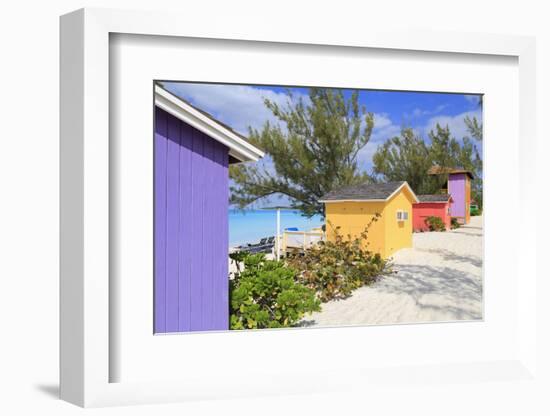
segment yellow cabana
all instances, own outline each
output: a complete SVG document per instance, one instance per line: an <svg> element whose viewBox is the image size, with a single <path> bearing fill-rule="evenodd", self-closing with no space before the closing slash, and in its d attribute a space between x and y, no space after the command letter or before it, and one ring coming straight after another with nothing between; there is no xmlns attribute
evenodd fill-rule
<svg viewBox="0 0 550 416"><path fill-rule="evenodd" d="M334 240L336 227L340 227L338 231L343 236L351 235L352 238L359 236L375 215L379 213L381 218L369 228L368 241L369 249L380 254L384 258L390 257L398 250L403 248L412 247L412 204L419 200L406 181L394 182L356 185L334 190L323 196L320 201L325 204L326 230L328 240Z"/></svg>

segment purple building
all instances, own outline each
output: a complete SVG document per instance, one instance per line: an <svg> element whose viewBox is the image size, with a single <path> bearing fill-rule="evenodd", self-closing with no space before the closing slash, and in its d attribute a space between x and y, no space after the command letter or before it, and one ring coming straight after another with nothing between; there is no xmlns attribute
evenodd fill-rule
<svg viewBox="0 0 550 416"><path fill-rule="evenodd" d="M431 175L447 175L447 182L446 187L442 189L442 192L451 195L452 199L450 207L450 213L452 218L456 218L460 223L465 224L469 223L470 219L471 187L471 181L473 178L473 174L469 171L458 168L444 168L437 166L433 166L427 173Z"/></svg>
<svg viewBox="0 0 550 416"><path fill-rule="evenodd" d="M228 225L229 191L228 168L230 164L257 160L263 156L263 152L249 143L245 138L209 115L170 93L159 86L155 86L154 159L154 333L162 333L215 330L225 330L229 329L228 280Z"/></svg>

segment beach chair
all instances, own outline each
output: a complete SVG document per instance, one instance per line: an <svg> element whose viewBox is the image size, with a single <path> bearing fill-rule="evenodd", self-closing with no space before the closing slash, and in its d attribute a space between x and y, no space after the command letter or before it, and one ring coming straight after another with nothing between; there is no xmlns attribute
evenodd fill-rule
<svg viewBox="0 0 550 416"><path fill-rule="evenodd" d="M266 244L265 244L263 249L262 252L269 253L271 253L273 248L275 244L275 238L276 237L272 236L268 238Z"/></svg>
<svg viewBox="0 0 550 416"><path fill-rule="evenodd" d="M275 237L267 237L269 238L262 239L258 245L253 248L255 254L256 253L270 253L274 245L275 241Z"/></svg>
<svg viewBox="0 0 550 416"><path fill-rule="evenodd" d="M243 250L246 251L247 251L253 254L261 252L263 247L266 245L268 238L262 238L259 243L249 245L248 247Z"/></svg>

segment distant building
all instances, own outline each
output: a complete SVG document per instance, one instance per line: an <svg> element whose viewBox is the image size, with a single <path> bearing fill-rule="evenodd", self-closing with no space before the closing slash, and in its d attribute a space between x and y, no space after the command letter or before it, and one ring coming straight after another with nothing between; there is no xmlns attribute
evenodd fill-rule
<svg viewBox="0 0 550 416"><path fill-rule="evenodd" d="M434 194L432 195L418 195L419 202L414 204L413 205L413 231L429 231L429 227L425 220L429 217L433 216L441 218L447 230L449 230L451 225L451 210L450 206L453 200L450 194Z"/></svg>
<svg viewBox="0 0 550 416"><path fill-rule="evenodd" d="M369 249L385 258L389 257L402 248L412 247L412 220L413 204L419 202L417 197L406 181L371 184L363 184L336 189L323 196L319 201L325 204L326 226L327 240L334 240L337 232L345 237L349 235L353 238L358 237L376 214L380 214L380 218L369 229L367 242Z"/></svg>
<svg viewBox="0 0 550 416"><path fill-rule="evenodd" d="M456 218L459 223L466 224L470 222L471 181L473 176L472 172L459 168L445 168L438 166L434 166L428 170L428 175L447 175L447 180L446 187L442 189L442 193L451 194L452 200L450 207L451 217Z"/></svg>

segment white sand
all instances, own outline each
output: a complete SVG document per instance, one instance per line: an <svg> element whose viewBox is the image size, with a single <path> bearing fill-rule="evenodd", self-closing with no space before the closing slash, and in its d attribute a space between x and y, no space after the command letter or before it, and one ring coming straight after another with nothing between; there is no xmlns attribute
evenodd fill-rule
<svg viewBox="0 0 550 416"><path fill-rule="evenodd" d="M414 233L413 238L413 248L401 250L394 255L394 269L398 273L384 278L371 286L358 289L348 299L328 302L322 305L322 311L306 317L303 324L307 326L335 326L445 321L481 319L482 312L482 217L472 217L470 224L449 232Z"/></svg>

